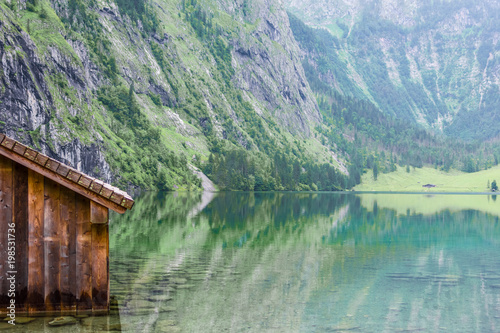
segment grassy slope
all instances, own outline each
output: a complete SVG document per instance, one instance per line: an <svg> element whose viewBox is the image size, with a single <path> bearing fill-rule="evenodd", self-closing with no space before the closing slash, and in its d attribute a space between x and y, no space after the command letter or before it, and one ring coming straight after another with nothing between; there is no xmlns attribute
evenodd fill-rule
<svg viewBox="0 0 500 333"><path fill-rule="evenodd" d="M454 170L447 173L433 168L426 167L419 169L411 169L410 173L407 173L405 168L398 167L397 171L386 174L379 174L376 182L373 178L373 173L370 171L363 175L361 184L353 188L357 191L393 191L416 192L488 192L487 185L488 181L496 180L500 181L500 166L474 173L466 173ZM437 187L428 189L421 186L429 183Z"/></svg>
<svg viewBox="0 0 500 333"><path fill-rule="evenodd" d="M373 211L372 207L375 207L375 202L379 210L385 208L395 210L398 215L416 215L420 214L427 215L432 215L447 210L451 212L456 212L468 210L475 210L488 213L496 216L500 216L500 206L496 198L488 195L471 195L449 194L438 194L434 195L418 193L408 195L392 194L394 193L384 194L375 194L365 193L360 196L362 206L369 208L368 211Z"/></svg>

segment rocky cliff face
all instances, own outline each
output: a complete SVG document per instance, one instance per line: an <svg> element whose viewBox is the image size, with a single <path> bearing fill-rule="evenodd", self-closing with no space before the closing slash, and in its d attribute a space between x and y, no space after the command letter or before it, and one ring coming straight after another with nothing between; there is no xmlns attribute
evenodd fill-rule
<svg viewBox="0 0 500 333"><path fill-rule="evenodd" d="M138 17L113 1L54 0L49 3L41 1L2 1L0 5L0 130L17 139L96 177L133 186L146 187L164 166L177 164L177 159L206 159L213 140L226 139L236 146L257 150L263 149L255 137L255 117L263 134L275 138L279 146L285 131L303 140L310 137L312 125L321 121L317 105L304 74L297 45L292 35L283 5L279 0L249 1L171 1L133 2L145 4L147 12ZM165 152L150 160L139 152L147 147L151 134ZM171 185L188 179L181 172L167 171L166 176L173 178ZM139 105L140 115L133 116L134 108L123 118L128 106L127 97ZM126 183L145 168L154 170L139 177L138 183ZM206 36L196 29L201 22L211 29L211 35ZM229 54L229 66L222 61Z"/></svg>
<svg viewBox="0 0 500 333"><path fill-rule="evenodd" d="M100 177L109 183L112 179L112 173L102 151L102 140L92 129L90 125L84 126L85 130L89 130L89 137L83 138L72 135L72 129L66 124L64 115L65 111L71 110L72 117L81 113L77 105L62 109L55 100L51 77L59 75L66 77L79 96L78 101L70 100L64 101L70 103L82 101L88 96L88 81L84 73L91 66L84 67L82 63L76 63L56 47L48 47L44 54L18 21L15 13L2 5L0 13L0 59L1 63L0 72L1 87L0 96L0 129L8 135L40 150L44 153L91 175ZM74 50L83 51L76 44Z"/></svg>
<svg viewBox="0 0 500 333"><path fill-rule="evenodd" d="M290 29L287 15L281 1L244 1L236 2L220 1L220 9L233 17L238 17L240 8L248 4L248 9L239 19L252 26L250 31L241 30L236 38L232 40L234 65L236 71L235 82L238 87L246 92L249 100L254 100L254 107L261 112L267 110L295 134L309 136L310 132L309 124L319 123L320 117L316 103L311 92L300 61L299 50Z"/></svg>
<svg viewBox="0 0 500 333"><path fill-rule="evenodd" d="M338 41L336 55L346 70L350 81L362 89L341 92L372 100L386 113L410 119L426 127L445 132L450 135L467 139L489 139L500 134L497 126L500 122L496 107L500 76L499 29L495 23L500 15L500 7L497 1L448 1L432 2L416 0L396 1L391 0L373 1L320 1L291 1L287 8L310 25L327 29ZM327 81L331 72L326 71L321 73Z"/></svg>

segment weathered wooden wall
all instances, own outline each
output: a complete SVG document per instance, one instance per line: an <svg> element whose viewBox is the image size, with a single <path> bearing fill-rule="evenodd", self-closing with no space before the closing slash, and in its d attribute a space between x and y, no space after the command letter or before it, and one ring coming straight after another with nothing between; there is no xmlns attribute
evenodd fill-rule
<svg viewBox="0 0 500 333"><path fill-rule="evenodd" d="M16 313L27 312L31 313L60 311L66 313L107 311L109 303L109 260L108 209L39 174L0 155L0 313L5 313L10 303L8 273L11 269L7 266L9 225L15 223L15 264L16 290L15 297Z"/></svg>

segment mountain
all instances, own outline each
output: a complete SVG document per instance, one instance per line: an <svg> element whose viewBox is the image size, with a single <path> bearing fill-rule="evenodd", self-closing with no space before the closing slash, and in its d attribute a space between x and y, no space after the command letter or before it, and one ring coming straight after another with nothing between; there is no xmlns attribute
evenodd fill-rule
<svg viewBox="0 0 500 333"><path fill-rule="evenodd" d="M309 189L323 173L332 180L322 185L339 189L345 186L344 176L333 167L333 154L316 139L315 128L322 120L315 97L310 88L301 63L300 50L290 29L287 13L281 1L171 0L136 1L30 0L0 0L0 130L17 139L96 177L126 188L187 189L201 187L201 181L193 171L200 167L223 188L248 189Z"/></svg>
<svg viewBox="0 0 500 333"><path fill-rule="evenodd" d="M499 131L496 107L498 93L497 34L495 24L499 7L495 2L447 1L312 1L283 3L279 0L99 0L0 0L0 131L82 171L126 189L192 190L212 185L206 176L222 190L345 190L357 185L366 169L373 169L373 176L403 167L430 165L445 170L455 168L471 172L498 165L500 147L495 141Z"/></svg>
<svg viewBox="0 0 500 333"><path fill-rule="evenodd" d="M442 0L438 1L408 0L401 1L389 0L328 0L293 0L287 3L287 10L311 27L320 28L332 36L323 47L328 49L328 53L309 52L311 48L303 47L305 65L317 72L321 80L331 86L342 95L370 101L385 114L414 123L454 138L483 141L498 137L500 133L500 115L498 111L500 71L500 53L499 34L500 2L490 0Z"/></svg>

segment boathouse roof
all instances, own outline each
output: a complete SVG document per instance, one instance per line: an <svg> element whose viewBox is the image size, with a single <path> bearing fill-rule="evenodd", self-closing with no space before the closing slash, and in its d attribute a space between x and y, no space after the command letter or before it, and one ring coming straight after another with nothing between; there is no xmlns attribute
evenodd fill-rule
<svg viewBox="0 0 500 333"><path fill-rule="evenodd" d="M134 201L127 193L117 188L85 174L69 166L55 160L41 153L36 151L9 137L4 134L0 133L0 154L64 186L102 205L119 213L123 213L128 209L132 208Z"/></svg>

